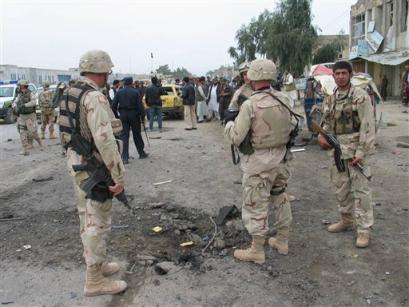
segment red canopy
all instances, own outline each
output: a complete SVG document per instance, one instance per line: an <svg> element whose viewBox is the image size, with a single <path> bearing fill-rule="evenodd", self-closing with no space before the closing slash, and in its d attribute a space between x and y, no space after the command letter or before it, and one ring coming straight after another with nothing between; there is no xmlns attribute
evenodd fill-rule
<svg viewBox="0 0 409 307"><path fill-rule="evenodd" d="M312 76L325 75L333 75L333 73L332 69L329 68L324 65L320 64L318 64L314 69L312 72Z"/></svg>

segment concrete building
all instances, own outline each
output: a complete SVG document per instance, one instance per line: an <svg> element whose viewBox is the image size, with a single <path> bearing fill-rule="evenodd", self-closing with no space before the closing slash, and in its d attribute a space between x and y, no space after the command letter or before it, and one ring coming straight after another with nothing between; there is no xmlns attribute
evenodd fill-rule
<svg viewBox="0 0 409 307"><path fill-rule="evenodd" d="M62 81L67 82L72 79L78 79L79 75L77 69L62 70L50 69L46 69L30 67L20 67L16 65L0 65L0 81L20 80L21 79L27 80L39 86L45 81L49 81L51 84L60 82Z"/></svg>
<svg viewBox="0 0 409 307"><path fill-rule="evenodd" d="M392 96L397 97L401 95L401 78L404 68L409 62L409 16L408 12L409 4L409 0L358 0L356 4L351 6L350 19L350 36L349 40L350 50L349 58L353 65L354 71L368 73L373 77L376 84L380 87L382 78L385 74L388 80L388 96Z"/></svg>

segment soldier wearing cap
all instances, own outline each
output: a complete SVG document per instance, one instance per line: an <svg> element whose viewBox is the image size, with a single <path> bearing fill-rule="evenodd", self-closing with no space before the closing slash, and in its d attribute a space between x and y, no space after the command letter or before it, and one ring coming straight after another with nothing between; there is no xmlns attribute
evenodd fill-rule
<svg viewBox="0 0 409 307"><path fill-rule="evenodd" d="M328 231L332 233L344 232L357 226L357 233L356 246L361 248L369 246L369 237L370 227L374 224L371 190L368 185L368 181L360 172L359 168L364 168L368 175L370 171L367 159L369 155L373 153L375 140L375 125L372 104L367 92L351 84L352 70L351 63L344 61L339 61L334 64L333 75L337 87L334 94L325 99L323 105L323 129L334 134L341 145L342 155L346 168L345 172L339 172L334 164L331 170L331 179L336 189L336 197L338 201L338 207L340 214L340 220L336 223L329 226ZM320 133L317 140L324 149L332 148Z"/></svg>
<svg viewBox="0 0 409 307"><path fill-rule="evenodd" d="M242 83L242 84L235 92L231 100L228 110L234 111L238 111L239 110L241 105L250 97L253 92L252 87L251 89L250 81L247 76L247 74L249 67L249 63L245 62L239 66L239 72Z"/></svg>
<svg viewBox="0 0 409 307"><path fill-rule="evenodd" d="M113 280L106 277L113 274L119 270L119 264L107 261L107 238L111 230L111 222L112 198L108 198L104 201L94 200L92 195L89 199L79 185L90 176L87 171L74 171L72 166L84 163L85 158L74 151L71 139L74 133L78 133L91 144L93 154L95 159L106 166L115 184L107 188L114 195L124 190L124 168L115 135L119 134L122 129L121 121L115 118L107 99L99 90L104 87L113 66L110 56L106 52L99 50L94 50L85 53L80 59L79 66L80 75L84 78L65 90L60 103L60 116L59 120L62 144L67 148L67 163L69 174L73 177L76 200L80 222L80 232L84 250L84 256L86 264L86 280L84 290L85 296L91 296L120 293L127 288L126 282L121 280ZM107 191L104 186L105 196Z"/></svg>
<svg viewBox="0 0 409 307"><path fill-rule="evenodd" d="M54 119L55 117L53 101L53 93L50 89L50 86L48 82L43 82L43 92L39 96L39 104L41 111L41 123L42 121L41 130L41 139L45 139L45 131L48 124L49 127L49 139L55 139L54 130Z"/></svg>
<svg viewBox="0 0 409 307"><path fill-rule="evenodd" d="M252 62L247 73L252 88L255 92L241 105L239 113L235 120L227 123L224 131L226 139L238 147L249 133L252 149L241 160L241 168L243 172L243 194L242 217L245 226L252 237L251 247L247 249L239 249L234 252L234 257L240 260L254 262L260 264L265 263L265 252L264 247L269 231L269 224L268 215L270 204L274 209L277 218L274 226L276 230L276 236L269 239L267 243L281 254L288 254L288 241L292 217L290 203L285 191L290 174L287 160L290 155L287 151L286 145L290 139L290 133L295 127L289 109L290 102L287 96L270 88L271 81L276 78L276 67L272 61L265 59L259 59Z"/></svg>
<svg viewBox="0 0 409 307"><path fill-rule="evenodd" d="M18 83L20 90L18 95L13 103L14 109L18 116L17 123L19 133L23 149L20 154L24 155L28 155L29 151L32 147L32 140L35 139L41 147L42 144L37 132L37 122L35 110L36 110L36 101L35 97L28 88L28 82L25 80L20 80Z"/></svg>

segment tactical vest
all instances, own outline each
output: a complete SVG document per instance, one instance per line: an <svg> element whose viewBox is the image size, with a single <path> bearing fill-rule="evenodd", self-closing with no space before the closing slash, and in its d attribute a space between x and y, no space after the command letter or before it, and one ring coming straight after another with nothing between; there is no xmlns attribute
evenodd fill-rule
<svg viewBox="0 0 409 307"><path fill-rule="evenodd" d="M19 97L17 103L17 113L20 114L30 114L35 112L36 107L34 106L30 107L26 107L25 104L31 101L31 93L28 89L25 93L21 92L19 93Z"/></svg>
<svg viewBox="0 0 409 307"><path fill-rule="evenodd" d="M290 134L294 127L290 113L282 104L265 92L255 92L250 98L254 114L254 119L252 120L251 129L252 132L251 137L253 149L262 149L285 146L290 141Z"/></svg>
<svg viewBox="0 0 409 307"><path fill-rule="evenodd" d="M39 99L39 104L42 111L47 112L53 111L53 107L52 103L53 93L51 90L47 90L40 94Z"/></svg>
<svg viewBox="0 0 409 307"><path fill-rule="evenodd" d="M328 122L330 126L332 131L334 131L335 135L339 135L355 133L360 131L360 126L361 122L358 113L356 100L355 103L353 98L354 94L354 89L352 88L348 94L342 98L337 100L336 95L336 91L330 98L330 107L329 120Z"/></svg>
<svg viewBox="0 0 409 307"><path fill-rule="evenodd" d="M90 142L93 143L91 131L90 131L86 122L85 113L85 109L81 102L84 95L92 91L96 91L91 86L83 82L78 82L70 88L65 89L59 103L60 107L59 127L61 134L62 132L61 141L63 146L67 146L71 138L73 131L79 122L80 131L81 135ZM71 127L70 120L71 116L73 128Z"/></svg>

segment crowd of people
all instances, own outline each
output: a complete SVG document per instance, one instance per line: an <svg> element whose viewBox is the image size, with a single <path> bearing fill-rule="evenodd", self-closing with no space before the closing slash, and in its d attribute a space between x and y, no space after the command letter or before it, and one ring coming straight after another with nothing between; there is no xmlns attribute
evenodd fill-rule
<svg viewBox="0 0 409 307"><path fill-rule="evenodd" d="M45 111L41 137L43 137L46 126L53 124L50 120L50 110L58 104L60 111L59 120L60 138L65 150L70 175L73 179L86 267L85 296L120 293L127 288L126 281L106 278L120 269L118 264L107 260L106 236L111 230L112 197L124 194L124 164L129 162L129 139L131 130L140 159L148 158L140 129L146 129L145 114L149 113L149 129L153 132L155 119L162 132L162 96L167 94L158 78L153 76L149 86L130 77L114 81L111 87L106 87L107 78L113 66L110 56L105 51L96 50L85 53L80 59L79 68L82 79L72 84L59 84L53 97L45 84L45 90L40 97L41 107ZM291 205L286 191L290 175L291 147L298 129L298 123L301 117L292 110L294 102L292 95L294 79L287 71L281 79L287 93L277 91L277 68L271 60L259 59L249 63L242 63L239 68L239 76L233 84L224 78L185 78L174 82L181 85L186 130L194 130L205 121L219 121L225 125L224 134L232 148L237 147L244 157L240 166L243 173L243 192L242 215L243 222L252 239L250 247L245 249L236 249L233 255L236 259L261 264L265 262L265 243L280 254L287 255L292 220ZM349 62L339 61L333 66L333 76L337 87L335 92L323 101L321 128L318 138L319 145L324 149L343 148L331 169L331 179L335 186L340 218L338 222L329 225L328 231L334 234L356 228L356 247L364 248L369 245L371 227L374 223L371 194L365 170L369 170L367 157L374 152L375 128L372 102L367 92L351 84L352 66ZM41 139L37 133L34 96L27 90L27 81L21 81L19 94L15 104L23 147L26 151L34 138L41 145ZM309 77L305 92L306 109L320 96L320 84ZM269 238L269 212L271 206L276 214L275 228L276 234ZM101 179L91 186L90 180L96 173ZM50 127L50 138L55 137ZM332 133L335 138L330 138L328 133Z"/></svg>

